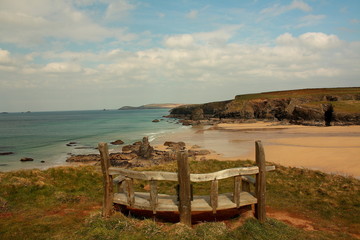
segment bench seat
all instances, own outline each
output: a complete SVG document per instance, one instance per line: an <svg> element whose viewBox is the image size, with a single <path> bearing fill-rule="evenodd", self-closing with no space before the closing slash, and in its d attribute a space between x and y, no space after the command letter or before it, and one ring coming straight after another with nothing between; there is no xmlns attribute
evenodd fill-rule
<svg viewBox="0 0 360 240"><path fill-rule="evenodd" d="M155 211L178 211L178 205L177 196L173 195L162 194L158 194L158 203ZM209 194L204 196L194 196L193 202L191 200L191 211L212 211L213 209L210 203L210 198ZM134 192L135 201L132 207L137 209L148 210L152 210L150 203L150 193L146 192ZM218 194L218 205L217 210L224 210L229 209L236 208L236 205L233 201L233 193L227 193L223 194ZM252 194L248 192L242 191L240 194L240 207L257 203L257 199ZM129 206L126 193L114 193L113 203Z"/></svg>

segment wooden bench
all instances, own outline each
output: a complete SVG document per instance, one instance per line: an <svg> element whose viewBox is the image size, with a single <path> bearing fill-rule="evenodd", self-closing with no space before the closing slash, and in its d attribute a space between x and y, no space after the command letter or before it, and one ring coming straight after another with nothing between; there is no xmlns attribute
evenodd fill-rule
<svg viewBox="0 0 360 240"><path fill-rule="evenodd" d="M255 217L262 223L266 218L265 203L266 181L266 171L276 170L274 166L265 166L265 157L263 148L260 141L255 141L256 153L256 162L257 166L249 167L243 167L227 169L216 172L203 174L190 174L188 158L186 152L177 152L178 173L174 172L152 171L137 171L110 166L108 148L106 143L99 143L99 149L101 157L101 163L104 179L104 191L103 216L107 217L111 215L113 211L113 204L118 204L130 207L133 209L152 211L153 215L159 212L179 212L180 216L180 222L191 226L191 212L211 212L215 215L217 211L238 208L249 205L255 205ZM178 182L178 195L170 195L158 193L158 181L171 181ZM192 196L191 183L206 182L211 182L210 194L204 196L196 195ZM230 193L218 194L219 179L234 178L234 190ZM150 188L149 192L134 192L134 179L149 181ZM251 193L249 185L255 185L255 191ZM117 191L113 193L114 183ZM255 178L248 175L255 175Z"/></svg>

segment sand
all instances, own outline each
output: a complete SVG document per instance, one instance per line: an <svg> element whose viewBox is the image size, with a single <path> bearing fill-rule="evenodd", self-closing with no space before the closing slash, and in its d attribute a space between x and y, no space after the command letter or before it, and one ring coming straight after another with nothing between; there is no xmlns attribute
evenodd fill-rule
<svg viewBox="0 0 360 240"><path fill-rule="evenodd" d="M177 141L183 141L189 145L198 145L206 149L212 150L213 154L205 156L208 159L231 160L244 159L254 160L255 156L254 149L254 140L261 140L263 144L267 161L277 163L285 166L300 167L324 171L325 172L353 176L360 179L360 126L337 126L325 127L290 125L282 125L265 122L257 122L255 123L231 124L219 124L214 127L192 127L182 132L170 135L164 136L164 139L157 139L158 144L166 140Z"/></svg>

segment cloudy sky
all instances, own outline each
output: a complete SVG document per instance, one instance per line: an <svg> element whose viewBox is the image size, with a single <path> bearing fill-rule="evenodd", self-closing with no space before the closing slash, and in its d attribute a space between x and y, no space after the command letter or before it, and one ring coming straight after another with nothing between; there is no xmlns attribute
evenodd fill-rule
<svg viewBox="0 0 360 240"><path fill-rule="evenodd" d="M116 0L0 0L0 111L23 111L70 110L116 108L126 105L135 106L150 103L198 103L230 99L239 94L277 90L325 87L360 86L360 0L286 0L272 1L250 0L246 1L230 0L219 1L165 0Z"/></svg>

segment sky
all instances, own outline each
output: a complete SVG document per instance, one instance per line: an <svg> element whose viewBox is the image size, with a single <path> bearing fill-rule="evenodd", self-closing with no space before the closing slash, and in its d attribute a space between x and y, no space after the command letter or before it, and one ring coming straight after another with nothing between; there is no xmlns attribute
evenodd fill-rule
<svg viewBox="0 0 360 240"><path fill-rule="evenodd" d="M304 0L272 1L250 0L246 1L232 0L196 0L155 0L113 0L0 0L0 112L112 109L127 105L136 106L152 103L201 103L231 99L240 94L292 89L334 87L360 87L360 0Z"/></svg>

